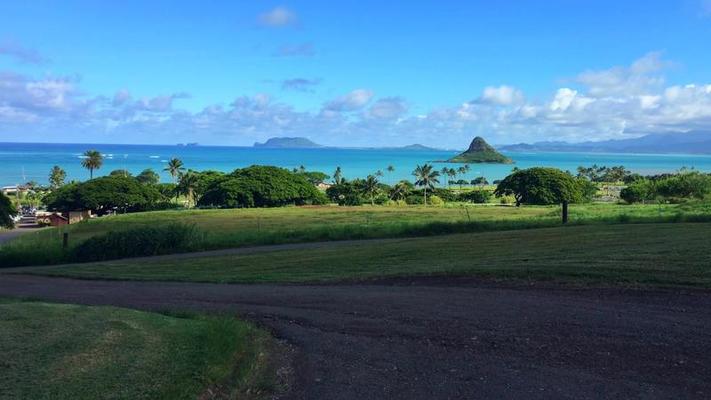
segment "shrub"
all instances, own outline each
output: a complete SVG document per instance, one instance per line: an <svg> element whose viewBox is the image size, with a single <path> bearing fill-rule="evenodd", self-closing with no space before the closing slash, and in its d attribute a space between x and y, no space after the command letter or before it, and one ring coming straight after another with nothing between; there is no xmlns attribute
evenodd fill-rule
<svg viewBox="0 0 711 400"><path fill-rule="evenodd" d="M429 192L428 193L428 201L429 199L429 193L430 193L437 196L446 202L453 202L458 200L458 196L457 192L449 189L441 188L436 188Z"/></svg>
<svg viewBox="0 0 711 400"><path fill-rule="evenodd" d="M133 257L150 256L186 251L195 246L200 242L197 228L193 225L177 223L171 223L166 225L148 226L122 231L114 231L102 235L91 237L73 249L71 256L72 260L80 262L98 261Z"/></svg>
<svg viewBox="0 0 711 400"><path fill-rule="evenodd" d="M442 206L446 203L445 202L443 199L436 195L433 195L428 197L428 202L430 205L437 206Z"/></svg>
<svg viewBox="0 0 711 400"><path fill-rule="evenodd" d="M461 201L465 201L473 203L478 203L480 204L489 202L492 196L491 192L487 190L475 190L466 192L460 194L459 198Z"/></svg>
<svg viewBox="0 0 711 400"><path fill-rule="evenodd" d="M681 173L677 175L662 179L658 182L656 186L658 194L668 198L692 198L703 199L711 190L711 176L695 172L688 172L686 173Z"/></svg>
<svg viewBox="0 0 711 400"><path fill-rule="evenodd" d="M409 205L417 205L424 204L424 197L421 195L417 194L413 194L411 195L406 197L405 202Z"/></svg>
<svg viewBox="0 0 711 400"><path fill-rule="evenodd" d="M627 187L622 189L619 197L628 203L634 203L647 201L655 199L656 194L656 189L653 181L645 179L640 179L633 182Z"/></svg>
<svg viewBox="0 0 711 400"><path fill-rule="evenodd" d="M326 190L326 194L331 201L342 206L357 206L362 205L365 201L362 192L362 180L357 179L350 182L343 181L339 184L333 185Z"/></svg>
<svg viewBox="0 0 711 400"><path fill-rule="evenodd" d="M9 229L14 227L14 222L12 218L17 214L17 212L10 199L1 192L0 193L0 227L4 227Z"/></svg>

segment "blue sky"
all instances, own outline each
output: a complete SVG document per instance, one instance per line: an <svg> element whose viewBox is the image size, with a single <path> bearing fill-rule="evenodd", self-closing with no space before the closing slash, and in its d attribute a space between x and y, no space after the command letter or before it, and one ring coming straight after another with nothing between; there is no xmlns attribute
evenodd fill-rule
<svg viewBox="0 0 711 400"><path fill-rule="evenodd" d="M577 141L632 137L648 133L711 130L711 51L711 0L666 1L569 1L471 1L463 2L417 1L189 2L8 1L0 3L0 141L140 143L198 142L207 144L244 145L273 136L305 136L330 145L396 145L417 142L435 146L462 147L478 133L495 143L547 140Z"/></svg>

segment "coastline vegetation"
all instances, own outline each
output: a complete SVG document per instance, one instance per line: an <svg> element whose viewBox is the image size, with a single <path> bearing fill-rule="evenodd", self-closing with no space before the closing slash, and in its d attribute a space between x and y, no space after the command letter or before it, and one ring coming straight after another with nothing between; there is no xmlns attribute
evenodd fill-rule
<svg viewBox="0 0 711 400"><path fill-rule="evenodd" d="M573 225L675 222L703 222L711 220L711 203L705 200L711 191L711 176L688 170L657 177L643 177L632 174L623 167L579 167L576 175L551 168L514 169L509 177L490 185L485 176L467 180L468 165L436 171L430 163L419 166L413 171L414 183L404 180L389 185L380 181L386 174L380 170L363 179L347 180L339 167L333 174L333 181L327 174L302 167L291 170L268 166L253 166L229 172L186 170L181 160L173 158L166 169L174 177L174 183L159 183L156 172L148 169L135 176L124 170L112 171L109 175L82 182L71 182L50 190L41 199L51 211L90 210L101 218L25 235L0 247L0 267L58 264L274 244L424 236L553 227L560 223L560 216ZM653 195L646 193L641 205L627 194L639 192L634 188L651 185L656 189ZM51 173L59 183L62 174L54 168ZM67 247L63 245L63 234L68 234Z"/></svg>

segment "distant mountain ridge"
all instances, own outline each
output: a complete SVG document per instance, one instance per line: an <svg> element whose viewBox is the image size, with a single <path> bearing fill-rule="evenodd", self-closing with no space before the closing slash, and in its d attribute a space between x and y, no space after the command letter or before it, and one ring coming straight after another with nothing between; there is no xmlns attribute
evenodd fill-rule
<svg viewBox="0 0 711 400"><path fill-rule="evenodd" d="M439 150L439 149L431 147L416 143L416 144L407 145L398 147L385 147L388 149L406 150L415 151L435 151Z"/></svg>
<svg viewBox="0 0 711 400"><path fill-rule="evenodd" d="M711 154L711 132L701 131L693 131L684 133L669 133L651 134L636 138L630 139L612 140L593 142L570 143L561 141L552 141L538 142L531 144L522 143L511 145L500 146L500 149L507 151L539 151L562 152L598 152L621 153L674 153L697 154Z"/></svg>
<svg viewBox="0 0 711 400"><path fill-rule="evenodd" d="M305 137L274 137L268 139L263 143L255 142L253 145L254 148L272 148L295 149L318 148L349 148L345 147L324 146L316 143ZM438 151L439 149L416 143L416 144L401 146L373 147L364 147L364 149L402 150L415 151Z"/></svg>
<svg viewBox="0 0 711 400"><path fill-rule="evenodd" d="M253 147L258 148L319 148L324 147L306 138L302 137L275 137L269 139L263 143L255 142Z"/></svg>

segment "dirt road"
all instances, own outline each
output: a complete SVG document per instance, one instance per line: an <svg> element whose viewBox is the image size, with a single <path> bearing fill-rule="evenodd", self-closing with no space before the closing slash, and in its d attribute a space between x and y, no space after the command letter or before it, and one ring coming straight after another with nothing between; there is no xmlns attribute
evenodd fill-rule
<svg viewBox="0 0 711 400"><path fill-rule="evenodd" d="M382 399L573 398L577 399L620 398L710 398L711 387L711 292L646 292L600 289L539 288L504 286L461 280L425 280L355 285L224 285L177 283L87 281L16 275L0 275L0 296L24 296L84 304L106 304L152 310L193 310L235 313L260 324L299 349L295 360L296 382L289 397L297 399Z"/></svg>

